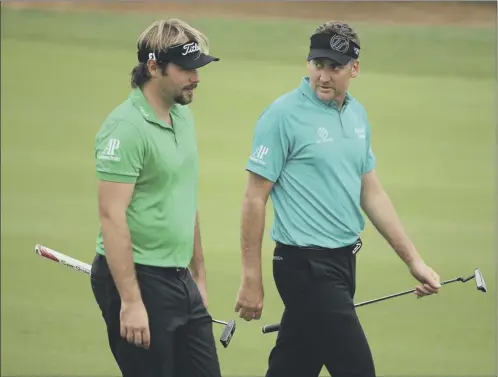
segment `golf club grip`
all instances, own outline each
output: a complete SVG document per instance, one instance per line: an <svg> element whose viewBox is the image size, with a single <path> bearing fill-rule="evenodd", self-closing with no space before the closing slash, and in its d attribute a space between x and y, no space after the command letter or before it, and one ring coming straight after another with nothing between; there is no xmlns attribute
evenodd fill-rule
<svg viewBox="0 0 498 377"><path fill-rule="evenodd" d="M455 282L464 280L460 277L459 278L449 279L451 280L441 281L440 284L441 286L444 285Z"/></svg>
<svg viewBox="0 0 498 377"><path fill-rule="evenodd" d="M59 252L42 245L38 244L35 247L35 253L42 257L76 270L76 271L85 273L91 276L91 265L89 264L68 256Z"/></svg>
<svg viewBox="0 0 498 377"><path fill-rule="evenodd" d="M262 330L263 334L274 332L278 331L280 327L280 324L273 324L271 325L267 325L263 326Z"/></svg>

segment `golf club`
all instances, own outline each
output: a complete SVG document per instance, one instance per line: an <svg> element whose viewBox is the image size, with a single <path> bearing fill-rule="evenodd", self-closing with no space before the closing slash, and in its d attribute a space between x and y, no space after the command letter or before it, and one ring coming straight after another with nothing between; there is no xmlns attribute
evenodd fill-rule
<svg viewBox="0 0 498 377"><path fill-rule="evenodd" d="M441 282L441 286L459 281L465 283L470 280L475 278L476 282L476 286L478 290L487 293L487 287L482 273L477 267L473 274L467 277L459 277ZM401 296L412 293L416 290L412 289L401 292L378 298L355 304L355 308L374 303ZM278 331L280 327L280 324L272 324L263 326L262 330L263 334L265 334Z"/></svg>
<svg viewBox="0 0 498 377"><path fill-rule="evenodd" d="M214 319L213 318L213 322L216 323L225 325L224 329L220 337L220 341L225 348L228 347L229 344L234 334L236 329L236 325L235 320L231 320L227 322Z"/></svg>
<svg viewBox="0 0 498 377"><path fill-rule="evenodd" d="M39 244L36 244L34 252L40 256L74 269L77 271L85 273L88 275L91 275L91 265L87 263L78 260ZM224 321L213 319L213 323L221 324L225 326L221 336L220 337L220 341L224 348L227 348L231 341L236 329L236 324L234 320Z"/></svg>

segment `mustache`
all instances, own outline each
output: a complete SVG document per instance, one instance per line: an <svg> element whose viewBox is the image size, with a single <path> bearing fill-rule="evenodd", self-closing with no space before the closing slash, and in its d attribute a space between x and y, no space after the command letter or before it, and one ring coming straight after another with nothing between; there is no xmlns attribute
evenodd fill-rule
<svg viewBox="0 0 498 377"><path fill-rule="evenodd" d="M198 85L197 84L194 84L184 87L184 90L195 90L193 89L197 88Z"/></svg>

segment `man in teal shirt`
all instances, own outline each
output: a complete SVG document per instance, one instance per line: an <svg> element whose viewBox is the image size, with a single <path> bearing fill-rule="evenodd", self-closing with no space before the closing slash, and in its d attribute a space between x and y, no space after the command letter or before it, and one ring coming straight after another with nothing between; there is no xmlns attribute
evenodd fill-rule
<svg viewBox="0 0 498 377"><path fill-rule="evenodd" d="M334 377L375 377L375 368L369 345L354 309L356 254L362 246L360 234L364 228L363 210L421 284L415 289L418 296L436 293L439 287L439 277L423 260L405 233L389 199L375 174L376 159L371 146L371 131L365 109L348 91L350 80L358 76L360 45L357 33L345 23L333 21L319 26L310 38L310 49L307 61L309 74L296 89L280 97L265 109L257 123L250 157L246 167L249 177L242 209L242 279L235 306L240 317L249 320L261 318L263 303L261 248L267 199L271 196L275 217L271 235L276 244L273 260L273 273L276 285L285 306L275 347L271 352L267 377L317 377L324 365Z"/></svg>

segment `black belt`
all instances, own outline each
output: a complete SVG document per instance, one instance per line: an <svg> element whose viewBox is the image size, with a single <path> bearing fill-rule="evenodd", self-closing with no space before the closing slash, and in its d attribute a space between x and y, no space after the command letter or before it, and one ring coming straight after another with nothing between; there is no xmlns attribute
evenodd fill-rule
<svg viewBox="0 0 498 377"><path fill-rule="evenodd" d="M276 244L277 247L283 247L288 250L295 251L308 251L331 252L350 252L354 255L361 249L362 245L361 237L358 240L352 244L336 248L330 248L319 246L306 246L288 245L277 241Z"/></svg>

